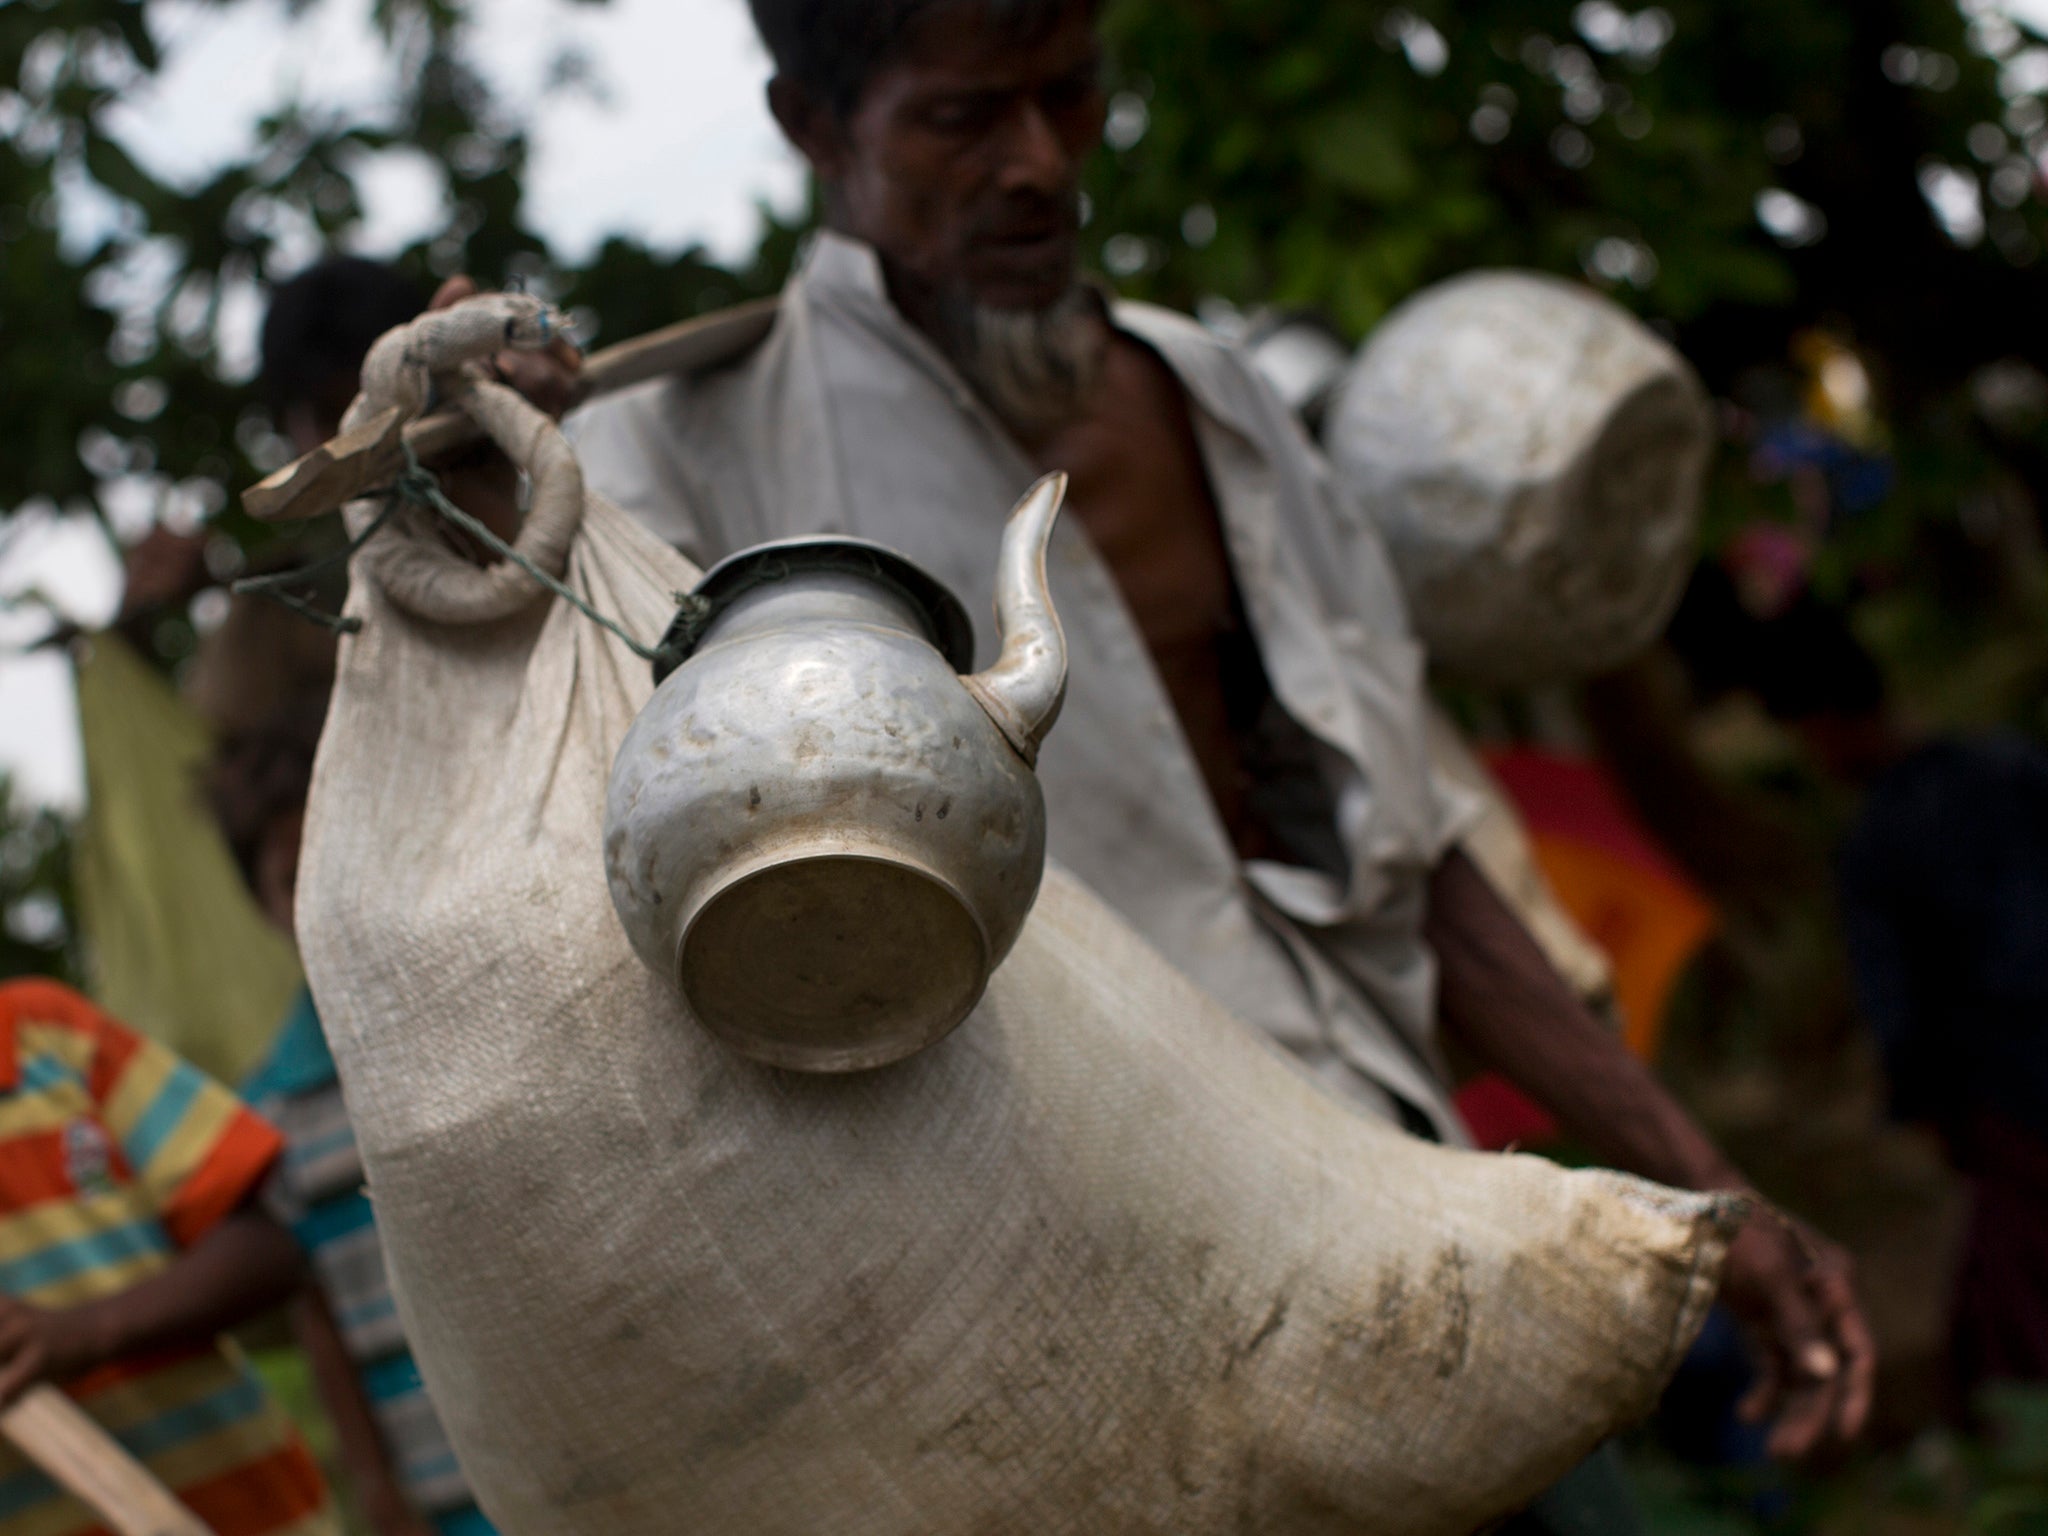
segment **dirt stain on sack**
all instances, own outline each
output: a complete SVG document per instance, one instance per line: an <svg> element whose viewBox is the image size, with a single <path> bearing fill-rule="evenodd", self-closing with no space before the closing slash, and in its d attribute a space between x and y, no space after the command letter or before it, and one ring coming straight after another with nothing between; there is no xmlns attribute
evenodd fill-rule
<svg viewBox="0 0 2048 1536"><path fill-rule="evenodd" d="M1388 1269L1376 1289L1373 1311L1374 1320L1384 1336L1397 1337L1404 1327L1408 1301L1406 1277L1399 1267Z"/></svg>
<svg viewBox="0 0 2048 1536"><path fill-rule="evenodd" d="M1439 1379L1447 1379L1464 1369L1469 1357L1472 1306L1467 1284L1469 1261L1459 1246L1454 1244L1441 1253L1431 1271L1427 1288L1442 1309L1443 1327L1435 1362L1435 1372Z"/></svg>
<svg viewBox="0 0 2048 1536"><path fill-rule="evenodd" d="M1439 1252L1420 1284L1413 1283L1401 1267L1390 1267L1379 1276L1368 1309L1330 1325L1332 1357L1352 1369L1383 1361L1422 1357L1440 1380L1460 1373L1469 1361L1473 1309L1469 1286L1470 1258L1456 1243Z"/></svg>
<svg viewBox="0 0 2048 1536"><path fill-rule="evenodd" d="M725 1421L698 1435L689 1448L689 1454L705 1454L735 1450L767 1435L807 1397L811 1385L806 1377L792 1368L779 1362L749 1370L734 1393Z"/></svg>
<svg viewBox="0 0 2048 1536"><path fill-rule="evenodd" d="M630 1479L612 1470L580 1465L573 1469L558 1488L550 1490L545 1496L550 1506L560 1509L573 1509L586 1504L613 1499L627 1490Z"/></svg>
<svg viewBox="0 0 2048 1536"><path fill-rule="evenodd" d="M1285 1327L1292 1297L1283 1292L1275 1300L1265 1317L1251 1335L1241 1343L1232 1344L1227 1350L1220 1380L1228 1381L1239 1364L1249 1360Z"/></svg>

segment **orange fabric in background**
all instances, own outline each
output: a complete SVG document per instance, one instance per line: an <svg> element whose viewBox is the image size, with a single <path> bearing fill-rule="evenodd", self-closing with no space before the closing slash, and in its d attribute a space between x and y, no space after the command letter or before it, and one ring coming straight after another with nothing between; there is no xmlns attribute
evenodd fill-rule
<svg viewBox="0 0 2048 1536"><path fill-rule="evenodd" d="M1614 970L1614 997L1630 1050L1646 1061L1654 1057L1672 991L1680 975L1713 930L1716 915L1702 893L1652 839L1599 764L1522 746L1487 755L1487 765L1524 819L1541 868L1562 905L1609 958Z"/></svg>
<svg viewBox="0 0 2048 1536"><path fill-rule="evenodd" d="M1614 1001L1629 1049L1646 1062L1654 1058L1676 981L1715 927L1714 909L1679 867L1659 849L1599 764L1523 746L1485 754L1485 764L1524 822L1538 864L1562 907L1608 958L1612 968ZM1545 1111L1504 1080L1488 1073L1463 1086L1456 1104L1478 1144L1486 1149L1539 1145L1554 1138L1557 1127Z"/></svg>

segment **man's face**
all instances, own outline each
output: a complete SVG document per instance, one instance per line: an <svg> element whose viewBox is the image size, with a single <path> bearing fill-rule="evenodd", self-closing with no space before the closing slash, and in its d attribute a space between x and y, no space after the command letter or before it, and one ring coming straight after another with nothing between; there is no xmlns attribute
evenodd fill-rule
<svg viewBox="0 0 2048 1536"><path fill-rule="evenodd" d="M1077 0L1041 37L1022 43L974 5L943 6L919 24L904 51L874 72L850 116L803 137L847 232L877 248L897 280L907 279L931 294L961 294L994 309L1039 309L1056 301L1072 287L1077 274L1078 180L1085 156L1099 140L1103 122L1098 49L1089 6Z"/></svg>

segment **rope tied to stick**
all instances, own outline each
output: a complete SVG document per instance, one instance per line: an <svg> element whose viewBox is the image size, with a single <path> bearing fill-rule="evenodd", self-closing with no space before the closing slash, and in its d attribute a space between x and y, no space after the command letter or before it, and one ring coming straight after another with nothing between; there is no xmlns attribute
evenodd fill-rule
<svg viewBox="0 0 2048 1536"><path fill-rule="evenodd" d="M584 599L447 497L435 473L420 463L410 443L402 444L407 464L390 492L393 506L401 500L431 510L502 559L507 560L552 593L625 644L637 656L656 665L674 665L677 648L672 642L647 646L631 637L619 623L598 611ZM691 600L679 597L679 603Z"/></svg>
<svg viewBox="0 0 2048 1536"><path fill-rule="evenodd" d="M546 593L562 599L623 643L637 656L660 666L676 657L667 640L646 646L564 584L571 549L587 503L581 468L556 422L485 372L482 365L504 346L543 347L557 330L544 305L527 295L485 295L421 317L380 339L364 362L362 391L343 420L344 433L397 406L408 420L428 405L438 383L485 431L532 483L529 507L516 538L509 543L452 501L403 435L397 437L404 463L390 484L361 497L344 510L351 537L344 551L298 571L237 583L234 590L277 600L302 616L346 634L361 630L360 619L321 613L289 590L335 564L360 558L359 569L395 605L418 617L445 624L480 624L510 617ZM386 538L375 538L405 509L416 510L463 534L497 558L494 564L477 564L436 538L420 536L421 521L401 518Z"/></svg>
<svg viewBox="0 0 2048 1536"><path fill-rule="evenodd" d="M664 671L673 669L694 642L694 632L687 639L672 632L653 647L644 644L453 501L446 494L434 472L420 462L411 444L401 442L407 465L393 484L379 494L384 505L374 518L338 552L290 571L235 581L231 591L277 601L292 612L339 634L359 633L363 625L358 617L323 612L289 590L348 561L385 527L401 506L410 505L432 512L501 559L509 562L543 587L624 643L635 655ZM676 593L679 610L688 615L693 605L709 608L701 599Z"/></svg>

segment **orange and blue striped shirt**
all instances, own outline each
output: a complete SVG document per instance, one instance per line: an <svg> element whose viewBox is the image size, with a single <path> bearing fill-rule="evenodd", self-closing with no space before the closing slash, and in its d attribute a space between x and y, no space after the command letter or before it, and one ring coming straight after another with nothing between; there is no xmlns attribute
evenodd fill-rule
<svg viewBox="0 0 2048 1536"><path fill-rule="evenodd" d="M73 1306L124 1291L159 1270L247 1200L279 1156L279 1135L231 1094L166 1050L124 1029L69 989L42 980L0 983L0 1292L43 1308ZM324 1485L302 1441L229 1343L120 1361L67 1385L67 1390L220 1536L329 1536L336 1528ZM100 1529L97 1519L8 1447L0 1446L0 1536L86 1536Z"/></svg>

